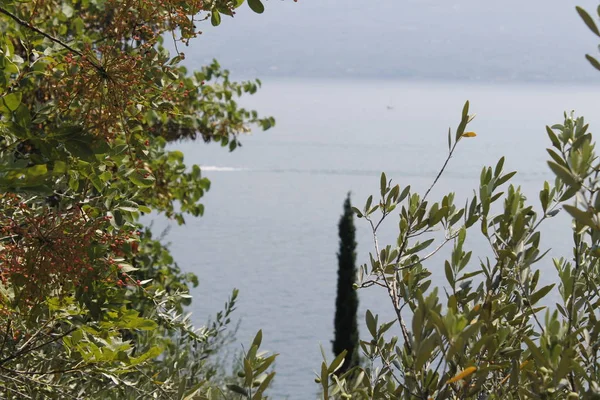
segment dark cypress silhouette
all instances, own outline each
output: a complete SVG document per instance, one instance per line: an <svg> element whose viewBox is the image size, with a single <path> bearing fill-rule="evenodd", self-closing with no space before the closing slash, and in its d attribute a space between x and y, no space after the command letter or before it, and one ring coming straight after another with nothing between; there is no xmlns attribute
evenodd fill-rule
<svg viewBox="0 0 600 400"><path fill-rule="evenodd" d="M355 229L349 192L344 204L344 212L340 219L338 227L339 229L340 247L338 255L338 282L334 325L335 329L335 338L333 342L333 350L335 357L347 349L347 354L343 364L338 373L342 373L359 364L358 352L359 348L359 339L357 321L358 298L357 291L352 287L355 283L357 271L355 263L356 255Z"/></svg>

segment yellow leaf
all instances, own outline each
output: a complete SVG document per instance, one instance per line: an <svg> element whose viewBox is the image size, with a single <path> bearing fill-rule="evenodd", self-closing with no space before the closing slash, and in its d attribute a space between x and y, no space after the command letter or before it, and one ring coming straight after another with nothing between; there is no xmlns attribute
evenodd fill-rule
<svg viewBox="0 0 600 400"><path fill-rule="evenodd" d="M466 132L464 133L463 133L462 137L474 137L478 135L474 132Z"/></svg>
<svg viewBox="0 0 600 400"><path fill-rule="evenodd" d="M477 369L477 367L473 366L471 366L462 371L447 381L446 383L449 384L453 383L465 378L474 373Z"/></svg>

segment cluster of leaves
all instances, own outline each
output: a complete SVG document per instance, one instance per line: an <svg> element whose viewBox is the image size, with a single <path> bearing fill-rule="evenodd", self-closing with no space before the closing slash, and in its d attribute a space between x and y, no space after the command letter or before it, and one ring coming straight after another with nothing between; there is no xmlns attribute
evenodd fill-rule
<svg viewBox="0 0 600 400"><path fill-rule="evenodd" d="M510 185L502 190L516 172L503 173L504 157L493 167L482 168L478 191L461 207L454 204L454 193L446 194L439 202L429 203L428 196L444 169L423 196L395 185L382 173L380 201L373 206L371 196L362 210L355 209L356 215L367 220L372 229L375 249L369 264L362 265L360 273L361 287L378 286L386 290L397 317L381 325L378 316L367 310L366 324L372 339L360 341L367 365L338 376L334 374L340 362L324 363L319 381L323 387L325 397L393 399L506 398L595 398L600 395L598 330L600 231L600 182L598 161L593 140L584 119L565 114L565 123L546 128L551 142L549 166L556 176L554 183L545 182L539 194L540 212L528 204L520 188ZM542 251L540 225L559 212L561 205L573 218L573 257L552 260L556 269L560 299L553 309L544 305L555 284L540 286L538 263L548 264ZM446 281L443 295L431 285L430 259L449 243L453 245L450 256L443 264ZM399 234L395 245L379 246L377 235L380 224L399 207ZM463 138L476 136L464 130L472 119L467 101L455 136L449 136L449 154L444 167ZM472 252L465 249L467 233L477 229L489 246L488 257L482 253L475 262ZM400 335L390 336L395 326Z"/></svg>
<svg viewBox="0 0 600 400"><path fill-rule="evenodd" d="M86 217L80 209L62 213L45 207L33 210L15 194L9 193L0 196L0 203L7 214L0 216L0 231L4 244L0 244L0 262L2 266L0 273L0 280L4 286L11 288L10 298L14 302L30 303L41 300L52 294L61 296L79 287L88 292L90 286L103 282L109 283L115 281L119 286L125 283L115 275L119 265L117 261L124 255L123 246L127 243L131 248L136 239L128 237L122 232L109 233L103 228L107 221L108 217L93 220Z"/></svg>
<svg viewBox="0 0 600 400"><path fill-rule="evenodd" d="M268 397L262 396L274 378L276 372L268 370L275 361L278 354L269 354L259 351L262 341L262 331L260 330L255 337L249 350L245 352L241 364L241 368L237 375L238 379L236 383L231 383L227 384L227 388L244 399L253 400L260 400Z"/></svg>
<svg viewBox="0 0 600 400"><path fill-rule="evenodd" d="M368 198L363 209L353 209L359 218L365 218L372 229L374 248L369 264L361 266L359 287L379 286L387 292L396 318L383 324L371 310L366 311L366 325L372 340L362 340L360 344L367 364L339 375L343 353L330 364L324 361L317 382L321 384L324 398L391 399L512 399L530 398L559 399L600 398L600 328L597 309L600 304L600 167L593 138L583 118L565 114L563 123L545 128L550 141L548 166L555 176L554 182L544 182L539 194L539 210L529 205L519 186L505 186L517 172L503 172L504 157L493 167L482 168L478 189L463 207L455 205L455 193L447 193L439 202L430 203L429 195L443 173L459 142L477 134L465 131L472 118L467 101L455 134L448 133L448 156L439 173L423 196L391 183L383 173L381 177L379 202L373 205L373 195ZM541 244L540 226L562 209L572 217L572 255L548 260ZM394 245L380 246L377 230L394 210L399 210L399 234ZM436 255L448 244L453 245L449 258L443 262L446 284L432 288L430 265L441 271ZM478 249L478 258L465 248L467 234L478 230L490 249ZM548 270L548 263L555 268L557 284L540 286L540 270ZM600 37L597 25L587 12L577 6L577 11L589 28ZM590 64L600 70L597 60L587 54Z"/></svg>
<svg viewBox="0 0 600 400"><path fill-rule="evenodd" d="M201 138L207 142L216 142L233 150L240 145L239 135L248 132L253 125L268 130L275 122L237 105L237 97L257 92L261 81L233 82L216 61L190 75L181 63L185 55L177 48L199 34L197 24L220 12L231 16L244 0L188 1L45 0L7 1L0 8L0 398L166 398L170 399L231 398L231 393L215 375L219 369L211 358L230 337L228 330L237 297L237 290L207 327L195 329L183 309L190 302L189 287L197 284L197 278L177 267L161 237L156 239L138 222L141 215L155 211L184 224L186 215L201 216L204 210L200 200L211 185L197 166L187 167L182 153L165 147L172 140ZM162 44L169 36L174 41L177 54L172 57ZM263 4L255 0L247 2L254 9Z"/></svg>

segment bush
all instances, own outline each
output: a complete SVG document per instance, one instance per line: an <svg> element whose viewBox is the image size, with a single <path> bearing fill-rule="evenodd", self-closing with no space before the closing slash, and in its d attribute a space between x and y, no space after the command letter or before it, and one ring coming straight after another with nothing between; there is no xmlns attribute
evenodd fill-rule
<svg viewBox="0 0 600 400"><path fill-rule="evenodd" d="M382 325L371 311L367 311L366 324L372 339L361 341L361 347L371 366L358 368L359 380L330 379L335 366L323 364L321 380L326 397L339 394L343 397L387 399L472 398L595 398L600 395L599 330L597 308L600 303L599 281L600 202L597 158L592 137L583 118L565 114L565 122L546 128L552 147L547 150L552 159L547 163L557 178L553 183L544 182L539 193L540 211L527 203L519 187L507 185L515 172L503 172L504 157L495 166L482 169L479 188L463 207L456 206L454 193L449 193L438 202L430 201L429 194L443 172L444 167L424 195L415 194L409 187L393 186L382 173L380 199L375 205L370 196L362 210L354 210L371 225L375 243L370 264L360 267L361 286L380 286L386 291L398 318ZM562 207L573 217L573 258L554 259L561 301L552 310L540 304L556 285L539 286L540 270L535 265L546 259L539 229L546 220L555 216ZM443 288L431 288L430 258L445 246L454 246L443 266L447 283ZM377 238L378 227L395 211L399 211L399 234L395 245L379 245ZM461 141L477 135L465 131L471 118L467 101L456 134L449 136L449 152L444 168ZM476 256L464 246L466 237L477 230L490 246L492 257ZM493 204L502 202L501 212L493 213ZM445 233L441 240L435 231Z"/></svg>

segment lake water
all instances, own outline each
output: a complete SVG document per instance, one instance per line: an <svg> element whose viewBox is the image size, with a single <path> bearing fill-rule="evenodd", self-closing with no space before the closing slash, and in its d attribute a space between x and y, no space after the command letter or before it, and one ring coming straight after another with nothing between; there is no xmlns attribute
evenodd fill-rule
<svg viewBox="0 0 600 400"><path fill-rule="evenodd" d="M416 83L381 81L264 81L263 89L245 104L277 119L277 128L242 138L243 147L233 152L199 142L174 145L185 153L187 164L199 164L213 185L204 199L206 214L180 227L159 217L154 218L155 232L172 225L168 238L175 259L184 270L196 273L200 279L191 310L198 325L219 310L234 286L241 290L236 316L242 320L234 350L249 343L258 329L264 329L263 348L280 353L276 366L277 374L271 393L272 399L315 399L319 389L312 379L322 360L318 344L322 344L331 358L338 250L337 225L346 193L352 191L354 204L361 207L368 195L377 193L381 171L402 186L409 185L421 191L428 187L444 160L447 152L446 134L449 126L456 128L464 100L471 100L471 112L479 114L470 127L479 136L462 141L432 196L432 200L449 191L456 191L458 205L477 187L481 168L506 155L505 170L519 170L514 182L521 185L534 204L538 205L537 194L544 180L549 178L545 149L549 145L544 126L563 122L563 111L572 109L589 120L592 132L600 126L598 88L581 86L499 85L490 86L459 83ZM569 256L569 219L561 214L544 227L542 241L554 254ZM375 288L359 291L361 323L367 307L380 314L380 321L393 319L393 309L382 290ZM358 264L366 262L373 243L364 220L357 220ZM384 227L379 241L394 244L398 217L392 216ZM444 283L443 265L440 258L430 260L434 283ZM549 257L539 263L545 283L557 277ZM475 230L469 242L475 256L485 254Z"/></svg>

